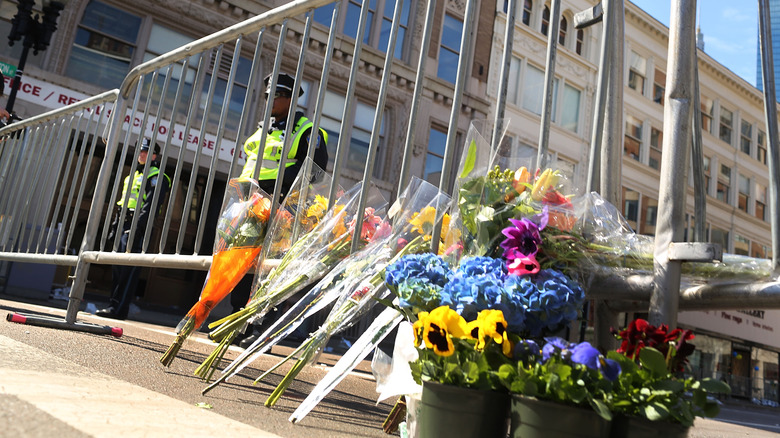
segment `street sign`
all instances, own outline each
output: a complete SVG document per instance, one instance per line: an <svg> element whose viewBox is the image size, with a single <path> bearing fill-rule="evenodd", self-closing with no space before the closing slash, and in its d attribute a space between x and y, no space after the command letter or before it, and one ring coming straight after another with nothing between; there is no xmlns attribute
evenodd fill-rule
<svg viewBox="0 0 780 438"><path fill-rule="evenodd" d="M4 62L0 62L0 73L7 77L14 77L17 69L18 68L14 65L9 64Z"/></svg>

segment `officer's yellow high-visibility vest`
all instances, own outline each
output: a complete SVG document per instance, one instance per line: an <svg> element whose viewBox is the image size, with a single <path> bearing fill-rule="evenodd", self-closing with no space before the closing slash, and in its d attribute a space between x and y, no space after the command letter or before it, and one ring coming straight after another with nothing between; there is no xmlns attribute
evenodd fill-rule
<svg viewBox="0 0 780 438"><path fill-rule="evenodd" d="M276 130L266 135L266 142L263 148L263 152L260 171L257 180L275 180L278 174L278 170L284 143L284 130ZM247 156L240 178L252 178L257 159L257 154L260 148L260 142L262 135L262 129L260 129L245 141L244 150ZM287 156L286 168L296 164L295 158L297 154L299 145L303 132L312 128L313 124L305 117L301 117L296 124L293 130L293 141ZM327 132L321 129L320 132L325 143L320 147L324 147L327 142Z"/></svg>
<svg viewBox="0 0 780 438"><path fill-rule="evenodd" d="M128 200L127 208L134 211L136 207L142 207L144 202L146 201L146 193L141 201L140 206L138 203L138 197L142 181L143 173L141 170L136 170L134 176L130 194ZM123 188L119 200L117 201L117 205L122 206L128 187L130 176L128 175L124 180ZM151 179L159 174L159 169L154 166L150 167L147 179ZM164 174L163 175L170 183L170 178Z"/></svg>

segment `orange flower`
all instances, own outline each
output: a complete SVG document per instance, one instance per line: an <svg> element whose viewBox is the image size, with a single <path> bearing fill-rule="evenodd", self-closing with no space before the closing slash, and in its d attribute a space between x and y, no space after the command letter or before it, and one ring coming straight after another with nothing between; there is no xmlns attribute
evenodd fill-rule
<svg viewBox="0 0 780 438"><path fill-rule="evenodd" d="M263 197L259 194L255 193L249 201L253 203L250 209L250 212L263 222L267 222L270 212L271 203L270 199Z"/></svg>
<svg viewBox="0 0 780 438"><path fill-rule="evenodd" d="M520 167L515 173L513 182L513 186L518 193L523 193L526 189L526 184L529 184L531 179L531 175L526 167Z"/></svg>

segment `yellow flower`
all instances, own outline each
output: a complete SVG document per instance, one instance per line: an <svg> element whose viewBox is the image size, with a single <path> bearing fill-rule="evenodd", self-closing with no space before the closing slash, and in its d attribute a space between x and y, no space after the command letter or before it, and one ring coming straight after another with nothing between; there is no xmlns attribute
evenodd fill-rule
<svg viewBox="0 0 780 438"><path fill-rule="evenodd" d="M419 212L415 212L410 219L409 222L412 226L412 231L424 236L424 240L430 240L435 218L436 208L428 206Z"/></svg>
<svg viewBox="0 0 780 438"><path fill-rule="evenodd" d="M513 346L507 335L507 323L501 310L486 309L480 312L476 320L469 323L469 328L472 336L477 339L476 350L484 350L487 339L491 339L496 343L502 345L502 351L504 355L511 357Z"/></svg>
<svg viewBox="0 0 780 438"><path fill-rule="evenodd" d="M533 185L531 196L534 201L541 201L549 190L556 188L560 175L557 171L553 171L549 168L544 170L536 180Z"/></svg>
<svg viewBox="0 0 780 438"><path fill-rule="evenodd" d="M412 326L415 333L415 344L419 346L422 340L425 344L426 348L433 350L437 355L448 357L454 353L454 345L452 341L452 337L468 337L467 326L466 321L452 309L447 306L440 306L429 313L421 312L418 316L418 321Z"/></svg>
<svg viewBox="0 0 780 438"><path fill-rule="evenodd" d="M327 198L320 195L316 195L314 202L307 210L306 217L314 217L318 219L318 220L322 218L327 210L328 202Z"/></svg>

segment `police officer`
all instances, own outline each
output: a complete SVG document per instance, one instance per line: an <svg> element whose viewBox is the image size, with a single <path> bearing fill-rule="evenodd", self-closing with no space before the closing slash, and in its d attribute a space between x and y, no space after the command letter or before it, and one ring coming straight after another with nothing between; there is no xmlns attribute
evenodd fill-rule
<svg viewBox="0 0 780 438"><path fill-rule="evenodd" d="M155 144L143 194L139 193L143 182L143 174L144 166L149 157L150 141L144 138L139 152L137 168L131 183L130 175L126 176L111 228L111 234L115 236L120 228L118 223L122 206L127 200L127 210L119 238L118 252L126 252L133 218L137 213L138 217L137 227L131 247L131 252L141 252L146 227L149 221L159 213L160 207L170 187L170 178L160 171L157 159L160 150L159 145ZM116 266L112 267L112 278L113 284L109 307L97 311L96 315L117 319L127 319L130 304L135 295L135 290L138 283L140 270L139 266ZM151 205L155 189L160 181L162 181L157 207L153 209ZM130 184L130 195L125 199Z"/></svg>
<svg viewBox="0 0 780 438"><path fill-rule="evenodd" d="M266 87L265 98L273 100L271 111L271 126L266 135L265 143L262 147L260 143L263 131L262 126L250 137L245 141L244 148L247 158L241 174L241 178L252 178L258 157L261 161L258 181L260 188L272 195L278 173L291 101L292 94L296 88L294 78L288 74L280 73L277 78L277 83L275 91L270 90L271 74L263 80ZM286 195L293 183L307 155L311 139L311 131L313 124L302 112L297 111L293 120L292 143L288 153L281 191L282 196ZM326 146L328 134L321 128L315 143L315 149L313 157L314 162L325 171L328 160L328 155ZM298 96L303 94L302 88L298 88Z"/></svg>
<svg viewBox="0 0 780 438"><path fill-rule="evenodd" d="M292 94L296 89L294 78L288 74L280 73L277 78L276 91L270 89L271 75L265 77L264 82L266 88L265 99L273 99L271 111L271 125L266 134L265 144L261 146L260 142L263 132L263 125L243 144L247 158L241 174L241 178L252 178L259 153L261 162L258 180L260 188L269 194L273 193L280 164ZM313 123L298 110L293 120L292 141L287 157L286 165L281 187L281 198L286 195L294 182L312 143L315 147L312 161L325 171L328 162L327 143L328 136L326 130L320 129L316 141L312 141L311 134ZM234 342L244 348L250 345L259 337L261 329L253 325L249 332L238 336ZM231 303L236 311L246 302L250 292L249 288L239 287L231 295ZM275 315L266 315L264 322L273 319ZM299 97L304 94L302 88L297 88Z"/></svg>

